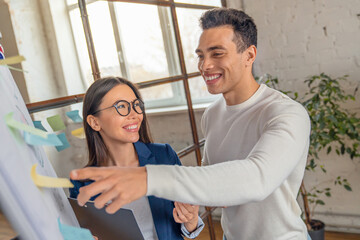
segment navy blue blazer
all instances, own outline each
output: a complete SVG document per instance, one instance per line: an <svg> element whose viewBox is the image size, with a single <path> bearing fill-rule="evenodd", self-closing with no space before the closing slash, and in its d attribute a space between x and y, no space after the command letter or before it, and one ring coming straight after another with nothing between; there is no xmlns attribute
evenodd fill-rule
<svg viewBox="0 0 360 240"><path fill-rule="evenodd" d="M183 240L181 229L181 224L175 222L173 217L173 213L174 203L171 201L153 196L148 196L148 199L155 227L159 240ZM134 144L139 160L139 166L144 166L148 164L157 165L161 164L164 165L182 165L176 153L169 144L147 143L146 144L139 141ZM76 198L79 193L79 188L88 185L94 181L83 182L71 180L74 185L74 188L70 188L70 197ZM93 200L98 196L95 196L90 199Z"/></svg>

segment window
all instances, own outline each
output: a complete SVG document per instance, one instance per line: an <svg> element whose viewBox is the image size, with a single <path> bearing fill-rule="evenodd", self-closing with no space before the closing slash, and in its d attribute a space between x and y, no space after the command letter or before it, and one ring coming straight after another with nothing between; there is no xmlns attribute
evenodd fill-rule
<svg viewBox="0 0 360 240"><path fill-rule="evenodd" d="M157 5L143 0L141 4L134 1L109 2L92 0L87 2L87 9L95 50L100 71L102 77L114 75L123 77L135 82L140 82L177 76L184 76L181 67L177 47L177 43L171 11L170 2L159 1L169 3ZM221 0L184 0L175 2L175 7L185 62L186 74L197 73L197 59L195 51L201 31L198 20L202 13L212 7L221 7ZM147 88L141 89L147 108L180 105L186 105L186 100L182 80ZM93 81L92 73L79 8L76 0L67 0L69 12L79 63L84 80L89 86ZM210 101L215 97L207 93L206 88L201 77L194 76L188 79L194 103Z"/></svg>

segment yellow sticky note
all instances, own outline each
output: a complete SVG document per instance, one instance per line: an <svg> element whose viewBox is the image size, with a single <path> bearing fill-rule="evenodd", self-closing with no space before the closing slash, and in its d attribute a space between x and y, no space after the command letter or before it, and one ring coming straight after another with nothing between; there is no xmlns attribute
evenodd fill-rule
<svg viewBox="0 0 360 240"><path fill-rule="evenodd" d="M4 119L8 127L10 127L14 129L25 131L31 133L31 134L39 136L43 138L47 138L48 133L44 131L31 126L25 124L17 121L13 118L13 112L10 112L4 116Z"/></svg>
<svg viewBox="0 0 360 240"><path fill-rule="evenodd" d="M84 128L80 128L73 130L71 133L72 135L78 138L83 139L85 138L85 135Z"/></svg>
<svg viewBox="0 0 360 240"><path fill-rule="evenodd" d="M65 178L58 178L43 176L37 174L36 171L37 164L34 164L31 169L31 177L34 183L37 187L57 188L73 188L74 186L70 181L69 179Z"/></svg>
<svg viewBox="0 0 360 240"><path fill-rule="evenodd" d="M0 60L0 65L10 65L19 63L25 60L26 59L22 56L15 56L13 57L9 57L5 59Z"/></svg>

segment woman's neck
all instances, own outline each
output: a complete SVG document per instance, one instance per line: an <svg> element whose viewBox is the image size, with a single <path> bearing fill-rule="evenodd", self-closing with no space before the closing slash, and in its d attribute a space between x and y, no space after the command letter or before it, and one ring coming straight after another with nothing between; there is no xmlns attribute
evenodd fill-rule
<svg viewBox="0 0 360 240"><path fill-rule="evenodd" d="M134 167L139 166L139 162L136 150L135 151L135 146L131 143L105 143L113 160L113 162L109 159L107 163L106 164L107 166L111 166L116 165L114 166L129 167Z"/></svg>

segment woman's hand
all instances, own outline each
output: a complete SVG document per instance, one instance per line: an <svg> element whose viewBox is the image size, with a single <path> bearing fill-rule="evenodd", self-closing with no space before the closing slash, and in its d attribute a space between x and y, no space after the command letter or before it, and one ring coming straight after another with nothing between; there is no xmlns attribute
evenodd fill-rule
<svg viewBox="0 0 360 240"><path fill-rule="evenodd" d="M174 202L175 207L173 210L173 215L175 222L180 223L184 223L184 225L189 233L193 232L197 227L198 221L198 217L199 207L198 205L194 205L177 202Z"/></svg>

